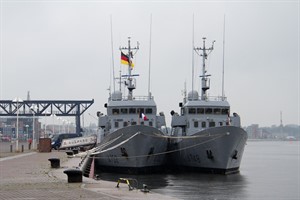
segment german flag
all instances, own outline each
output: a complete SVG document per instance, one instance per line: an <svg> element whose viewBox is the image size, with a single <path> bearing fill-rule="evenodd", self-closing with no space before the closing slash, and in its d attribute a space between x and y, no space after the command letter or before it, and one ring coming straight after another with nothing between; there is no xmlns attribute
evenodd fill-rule
<svg viewBox="0 0 300 200"><path fill-rule="evenodd" d="M122 51L121 53L121 63L127 65L129 65L129 59L127 55L125 55ZM131 61L131 65L129 66L134 67L134 65Z"/></svg>

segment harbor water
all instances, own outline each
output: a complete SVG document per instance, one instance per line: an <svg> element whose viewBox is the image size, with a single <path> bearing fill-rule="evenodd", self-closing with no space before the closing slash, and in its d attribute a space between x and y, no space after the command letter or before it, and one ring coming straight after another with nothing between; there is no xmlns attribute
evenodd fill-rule
<svg viewBox="0 0 300 200"><path fill-rule="evenodd" d="M161 174L141 175L112 174L108 173L99 174L101 179L114 181L121 177L128 177L136 180L140 189L145 183L152 192L163 194L181 199L196 199L221 200L225 199L274 200L300 200L300 162L299 151L300 145L299 141L253 141L249 140L246 145L242 162L240 169L240 173L231 175L222 175L204 174L188 172L182 173Z"/></svg>

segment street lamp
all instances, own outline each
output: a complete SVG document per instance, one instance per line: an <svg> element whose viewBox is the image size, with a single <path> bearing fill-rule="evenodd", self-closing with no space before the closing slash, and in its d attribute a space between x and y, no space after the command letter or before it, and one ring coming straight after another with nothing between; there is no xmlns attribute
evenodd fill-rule
<svg viewBox="0 0 300 200"><path fill-rule="evenodd" d="M63 119L62 122L63 120L63 132L66 133L65 125L66 121L66 120Z"/></svg>
<svg viewBox="0 0 300 200"><path fill-rule="evenodd" d="M61 117L57 117L57 120L59 120L59 135L61 132Z"/></svg>
<svg viewBox="0 0 300 200"><path fill-rule="evenodd" d="M35 105L32 105L30 108L33 114L33 117L32 128L33 126L32 131L32 149L35 149Z"/></svg>
<svg viewBox="0 0 300 200"><path fill-rule="evenodd" d="M49 115L52 117L53 122L52 131L53 136L54 134L54 118L57 116L54 114Z"/></svg>
<svg viewBox="0 0 300 200"><path fill-rule="evenodd" d="M16 128L16 151L19 151L19 101L20 103L24 101L18 97L17 97L11 101L15 103L16 101L17 107L16 105L17 109L17 120L16 125L17 123Z"/></svg>
<svg viewBox="0 0 300 200"><path fill-rule="evenodd" d="M29 125L26 124L25 126L26 128L27 142L29 138L28 131Z"/></svg>
<svg viewBox="0 0 300 200"><path fill-rule="evenodd" d="M69 129L70 131L69 126L71 122L69 121L67 121L68 127L68 133L70 133L70 132Z"/></svg>
<svg viewBox="0 0 300 200"><path fill-rule="evenodd" d="M46 130L47 126L47 114L49 114L49 112L47 111L45 111L45 121L44 134L44 138L48 138L47 132L47 128Z"/></svg>

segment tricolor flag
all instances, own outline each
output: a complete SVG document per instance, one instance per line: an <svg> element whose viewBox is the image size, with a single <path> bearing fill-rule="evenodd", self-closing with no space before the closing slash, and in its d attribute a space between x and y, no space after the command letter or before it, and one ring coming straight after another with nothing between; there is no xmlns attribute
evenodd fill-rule
<svg viewBox="0 0 300 200"><path fill-rule="evenodd" d="M121 53L121 63L127 65L129 65L129 57L122 52ZM130 61L131 63L131 65L129 66L134 67L134 63L133 65L132 61Z"/></svg>
<svg viewBox="0 0 300 200"><path fill-rule="evenodd" d="M143 113L142 114L142 118L145 122L146 121L148 120L147 116Z"/></svg>

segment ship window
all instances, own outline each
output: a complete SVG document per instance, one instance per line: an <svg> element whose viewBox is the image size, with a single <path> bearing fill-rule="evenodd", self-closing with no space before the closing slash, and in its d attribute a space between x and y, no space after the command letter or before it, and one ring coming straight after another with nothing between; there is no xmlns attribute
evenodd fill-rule
<svg viewBox="0 0 300 200"><path fill-rule="evenodd" d="M137 124L134 120L133 122L132 120L131 125L136 125Z"/></svg>
<svg viewBox="0 0 300 200"><path fill-rule="evenodd" d="M222 114L227 115L228 115L229 111L229 109L222 109Z"/></svg>
<svg viewBox="0 0 300 200"><path fill-rule="evenodd" d="M122 108L120 110L122 115L123 114L127 114L128 113L128 109L126 108Z"/></svg>
<svg viewBox="0 0 300 200"><path fill-rule="evenodd" d="M149 126L153 126L153 122L151 121L149 121Z"/></svg>
<svg viewBox="0 0 300 200"><path fill-rule="evenodd" d="M194 108L189 108L189 114L196 114L196 109Z"/></svg>
<svg viewBox="0 0 300 200"><path fill-rule="evenodd" d="M152 108L146 108L145 111L146 114L152 114Z"/></svg>
<svg viewBox="0 0 300 200"><path fill-rule="evenodd" d="M139 114L145 113L144 112L144 108L139 108L137 109Z"/></svg>
<svg viewBox="0 0 300 200"><path fill-rule="evenodd" d="M126 121L124 121L123 124L124 127L128 126L128 122Z"/></svg>
<svg viewBox="0 0 300 200"><path fill-rule="evenodd" d="M206 114L212 114L212 108L206 108L205 111Z"/></svg>
<svg viewBox="0 0 300 200"><path fill-rule="evenodd" d="M209 122L209 127L215 127L215 122L213 121L211 122Z"/></svg>
<svg viewBox="0 0 300 200"><path fill-rule="evenodd" d="M222 126L223 126L223 122L219 122L219 125Z"/></svg>
<svg viewBox="0 0 300 200"><path fill-rule="evenodd" d="M186 109L185 108L181 108L181 114L184 115L186 114Z"/></svg>
<svg viewBox="0 0 300 200"><path fill-rule="evenodd" d="M204 108L197 108L197 114L204 114Z"/></svg>
<svg viewBox="0 0 300 200"><path fill-rule="evenodd" d="M120 114L119 113L119 109L112 109L113 116L114 115Z"/></svg>
<svg viewBox="0 0 300 200"><path fill-rule="evenodd" d="M214 111L214 114L221 114L221 109L220 108L216 108L212 111Z"/></svg>
<svg viewBox="0 0 300 200"><path fill-rule="evenodd" d="M198 126L198 121L194 121L194 127L197 128Z"/></svg>
<svg viewBox="0 0 300 200"><path fill-rule="evenodd" d="M205 128L206 126L206 122L204 121L203 120L201 124L202 128Z"/></svg>
<svg viewBox="0 0 300 200"><path fill-rule="evenodd" d="M129 108L129 114L135 114L136 113L136 109L134 108Z"/></svg>
<svg viewBox="0 0 300 200"><path fill-rule="evenodd" d="M115 128L118 128L119 127L119 123L117 122L115 122Z"/></svg>

